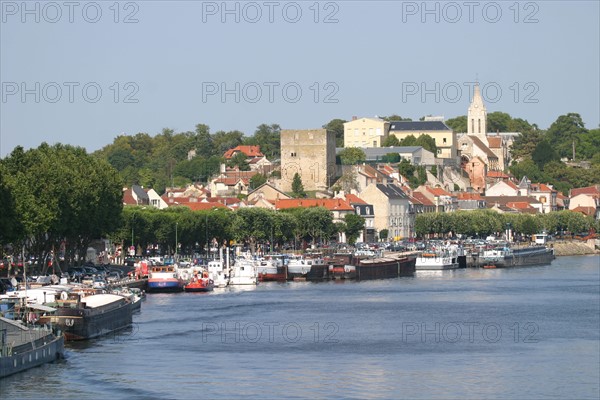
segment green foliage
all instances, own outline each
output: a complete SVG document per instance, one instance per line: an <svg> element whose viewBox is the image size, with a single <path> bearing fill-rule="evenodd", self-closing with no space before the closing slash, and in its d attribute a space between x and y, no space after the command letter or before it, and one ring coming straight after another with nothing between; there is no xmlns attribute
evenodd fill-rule
<svg viewBox="0 0 600 400"><path fill-rule="evenodd" d="M381 158L381 162L388 163L396 163L400 161L400 155L397 153L387 153Z"/></svg>
<svg viewBox="0 0 600 400"><path fill-rule="evenodd" d="M400 146L400 142L398 138L395 135L391 134L383 141L382 146L383 147L389 147Z"/></svg>
<svg viewBox="0 0 600 400"><path fill-rule="evenodd" d="M344 218L344 229L343 231L346 235L347 242L350 244L354 244L364 228L365 221L363 217L355 214L346 214Z"/></svg>
<svg viewBox="0 0 600 400"><path fill-rule="evenodd" d="M278 124L260 124L254 133L254 136L245 140L243 144L250 145L259 145L262 153L269 159L278 159L280 156L280 135L281 129Z"/></svg>
<svg viewBox="0 0 600 400"><path fill-rule="evenodd" d="M75 254L84 255L88 245L92 239L99 238L117 229L119 225L122 206L122 183L116 170L105 161L88 155L84 149L60 144L52 146L44 143L37 148L26 151L19 147L14 150L11 155L1 161L3 176L12 177L1 183L9 190L13 206L12 210L3 209L3 214L17 218L22 224L19 228L19 237L12 237L14 241L26 242L27 253L43 258L54 248L59 248L64 240L67 244L66 260L73 260Z"/></svg>
<svg viewBox="0 0 600 400"><path fill-rule="evenodd" d="M267 178L265 175L261 174L254 174L250 179L250 189L253 190L257 188L267 182Z"/></svg>
<svg viewBox="0 0 600 400"><path fill-rule="evenodd" d="M336 140L336 147L344 147L344 125L342 125L348 121L341 119L334 119L329 122L323 126L324 129L335 132Z"/></svg>
<svg viewBox="0 0 600 400"><path fill-rule="evenodd" d="M412 121L412 119L410 118L404 118L399 115L395 114L392 114L392 115L385 117L381 117L381 119L382 119L389 122L392 121Z"/></svg>
<svg viewBox="0 0 600 400"><path fill-rule="evenodd" d="M338 155L343 166L344 165L355 165L365 161L366 159L366 154L362 149L354 147L350 147L342 150Z"/></svg>
<svg viewBox="0 0 600 400"><path fill-rule="evenodd" d="M552 145L546 140L541 140L543 141L539 142L532 154L532 160L537 166L541 171L547 163L551 161L559 161L560 158Z"/></svg>
<svg viewBox="0 0 600 400"><path fill-rule="evenodd" d="M298 232L301 237L308 237L315 243L317 239L328 239L331 233L335 231L333 223L333 217L330 211L322 207L310 207L308 208L302 208L298 214Z"/></svg>
<svg viewBox="0 0 600 400"><path fill-rule="evenodd" d="M573 143L575 143L576 154L578 154L579 149L581 149L581 141L582 137L588 134L587 130L580 115L576 113L567 113L569 114L559 116L557 120L552 124L546 133L546 137L550 143L552 143L560 157L573 158ZM598 147L596 151L600 150Z"/></svg>
<svg viewBox="0 0 600 400"><path fill-rule="evenodd" d="M523 131L520 135L516 137L510 149L512 158L516 160L522 159L531 155L537 146L543 139L543 133L540 131L530 130L532 131Z"/></svg>
<svg viewBox="0 0 600 400"><path fill-rule="evenodd" d="M398 165L398 169L400 174L405 177L409 181L409 185L411 188L415 188L423 184L427 181L426 169L422 166L417 167L412 164L406 159L402 159Z"/></svg>
<svg viewBox="0 0 600 400"><path fill-rule="evenodd" d="M388 229L383 229L379 231L379 236L380 240L385 241L388 239L389 232Z"/></svg>
<svg viewBox="0 0 600 400"><path fill-rule="evenodd" d="M435 165L433 165L430 170L430 173L436 177L437 179L438 173L437 166Z"/></svg>
<svg viewBox="0 0 600 400"><path fill-rule="evenodd" d="M292 187L293 197L298 198L302 198L306 197L306 192L305 194L304 188L300 175L297 173L295 173L293 179L292 183Z"/></svg>
<svg viewBox="0 0 600 400"><path fill-rule="evenodd" d="M228 132L222 131L211 134L208 125L197 124L194 131L178 133L166 128L160 133L153 137L145 133L139 133L133 136L118 136L113 142L94 154L97 158L106 160L118 171L126 187L135 184L153 188L159 193L164 192L165 188L176 182L185 183L196 181L206 182L219 171L219 163L224 152L241 144L259 145L263 153L269 158L278 158L280 149L280 125L260 125L253 136L244 138L243 133L236 130ZM241 168L246 169L245 163L240 161ZM193 155L195 151L195 155L188 161L188 154Z"/></svg>
<svg viewBox="0 0 600 400"><path fill-rule="evenodd" d="M243 152L239 152L229 159L228 164L231 167L238 167L240 171L249 171L250 167L247 161L247 156Z"/></svg>
<svg viewBox="0 0 600 400"><path fill-rule="evenodd" d="M466 133L467 131L467 117L468 116L464 115L462 116L458 116L454 118L449 119L445 121L445 124L451 128L454 132L461 133Z"/></svg>

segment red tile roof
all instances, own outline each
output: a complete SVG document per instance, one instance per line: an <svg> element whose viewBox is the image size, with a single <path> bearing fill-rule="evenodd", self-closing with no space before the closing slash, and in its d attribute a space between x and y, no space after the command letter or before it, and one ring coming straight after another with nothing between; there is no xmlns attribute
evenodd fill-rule
<svg viewBox="0 0 600 400"><path fill-rule="evenodd" d="M345 197L348 202L352 204L369 204L357 196L353 194L346 194Z"/></svg>
<svg viewBox="0 0 600 400"><path fill-rule="evenodd" d="M587 207L579 206L574 209L570 211L577 212L578 212L582 213L587 216L594 216L596 211L596 208L594 207Z"/></svg>
<svg viewBox="0 0 600 400"><path fill-rule="evenodd" d="M595 186L591 186L579 188L575 188L571 189L570 194L571 197L573 197L580 194L583 194L595 196L600 196L600 185L593 185Z"/></svg>
<svg viewBox="0 0 600 400"><path fill-rule="evenodd" d="M459 201L460 200L483 200L483 199L479 193L460 192L457 197Z"/></svg>
<svg viewBox="0 0 600 400"><path fill-rule="evenodd" d="M487 176L487 177L491 178L508 179L511 177L501 171L497 171L491 170L493 171L488 171Z"/></svg>
<svg viewBox="0 0 600 400"><path fill-rule="evenodd" d="M123 190L123 204L128 205L136 205L138 204L134 197L133 197L131 188L130 188Z"/></svg>
<svg viewBox="0 0 600 400"><path fill-rule="evenodd" d="M531 184L531 188L534 190L536 190L539 192L551 192L555 191L545 184L541 183L534 183L536 184Z"/></svg>
<svg viewBox="0 0 600 400"><path fill-rule="evenodd" d="M451 194L443 189L441 188L435 188L427 186L426 185L426 189L435 196L451 196Z"/></svg>
<svg viewBox="0 0 600 400"><path fill-rule="evenodd" d="M260 152L260 146L254 146L240 145L232 149L227 150L224 154L224 158L229 159L233 157L237 152L241 152L245 154L248 158L253 157L261 157L265 155Z"/></svg>
<svg viewBox="0 0 600 400"><path fill-rule="evenodd" d="M500 148L502 145L502 139L499 137L492 137L488 136L487 138L490 150L492 148Z"/></svg>
<svg viewBox="0 0 600 400"><path fill-rule="evenodd" d="M354 209L347 200L337 198L335 199L278 199L275 204L277 210L302 207L304 208L311 207L323 207L331 211L354 211Z"/></svg>
<svg viewBox="0 0 600 400"><path fill-rule="evenodd" d="M193 211L206 210L210 210L214 208L227 208L226 206L220 203L216 202L190 202L186 203L181 203L178 205L183 206L190 208Z"/></svg>
<svg viewBox="0 0 600 400"><path fill-rule="evenodd" d="M423 193L414 191L416 192L413 192L413 197L419 201L421 203L426 206L435 206L435 204L426 197Z"/></svg>

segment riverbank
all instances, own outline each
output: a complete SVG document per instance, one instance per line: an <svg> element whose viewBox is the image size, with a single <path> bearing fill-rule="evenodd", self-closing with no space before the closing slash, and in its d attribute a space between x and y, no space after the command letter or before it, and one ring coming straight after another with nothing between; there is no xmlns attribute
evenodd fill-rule
<svg viewBox="0 0 600 400"><path fill-rule="evenodd" d="M600 254L600 251L596 250L592 248L593 243L592 241L590 245L585 242L573 241L558 241L551 243L554 250L556 256L572 256L583 255Z"/></svg>

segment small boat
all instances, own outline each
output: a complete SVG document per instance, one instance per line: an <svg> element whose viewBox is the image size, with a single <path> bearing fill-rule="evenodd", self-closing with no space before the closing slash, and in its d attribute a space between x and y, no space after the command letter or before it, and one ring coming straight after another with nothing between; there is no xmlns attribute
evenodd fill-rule
<svg viewBox="0 0 600 400"><path fill-rule="evenodd" d="M258 277L259 282L275 281L286 281L286 275L285 266L283 266L283 262L274 256L267 260L262 259L256 261L256 266Z"/></svg>
<svg viewBox="0 0 600 400"><path fill-rule="evenodd" d="M251 258L245 257L240 257L236 260L231 272L229 279L229 285L256 285L258 282L258 276L256 268L254 262Z"/></svg>
<svg viewBox="0 0 600 400"><path fill-rule="evenodd" d="M185 281L179 276L176 265L164 265L162 266L152 266L147 283L148 292L179 292L183 291Z"/></svg>
<svg viewBox="0 0 600 400"><path fill-rule="evenodd" d="M437 251L430 251L424 252L417 256L415 264L415 270L442 270L455 269L459 268L458 255L454 252L446 250L439 250Z"/></svg>
<svg viewBox="0 0 600 400"><path fill-rule="evenodd" d="M208 271L204 271L199 276L198 274L194 275L189 283L184 286L184 290L187 292L208 292L214 290L214 284L213 280L209 278L209 274Z"/></svg>
<svg viewBox="0 0 600 400"><path fill-rule="evenodd" d="M226 272L222 261L216 260L212 260L214 261L209 261L207 265L207 269L209 274L209 278L213 281L213 286L219 288L223 288L227 286L229 282L229 276Z"/></svg>

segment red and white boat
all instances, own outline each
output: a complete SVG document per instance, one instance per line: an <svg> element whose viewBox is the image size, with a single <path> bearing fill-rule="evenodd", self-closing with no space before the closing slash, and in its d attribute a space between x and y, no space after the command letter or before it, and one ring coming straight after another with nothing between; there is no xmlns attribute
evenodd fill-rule
<svg viewBox="0 0 600 400"><path fill-rule="evenodd" d="M214 281L208 277L208 272L204 271L201 275L196 274L189 283L184 286L184 290L187 292L208 292L214 290Z"/></svg>

